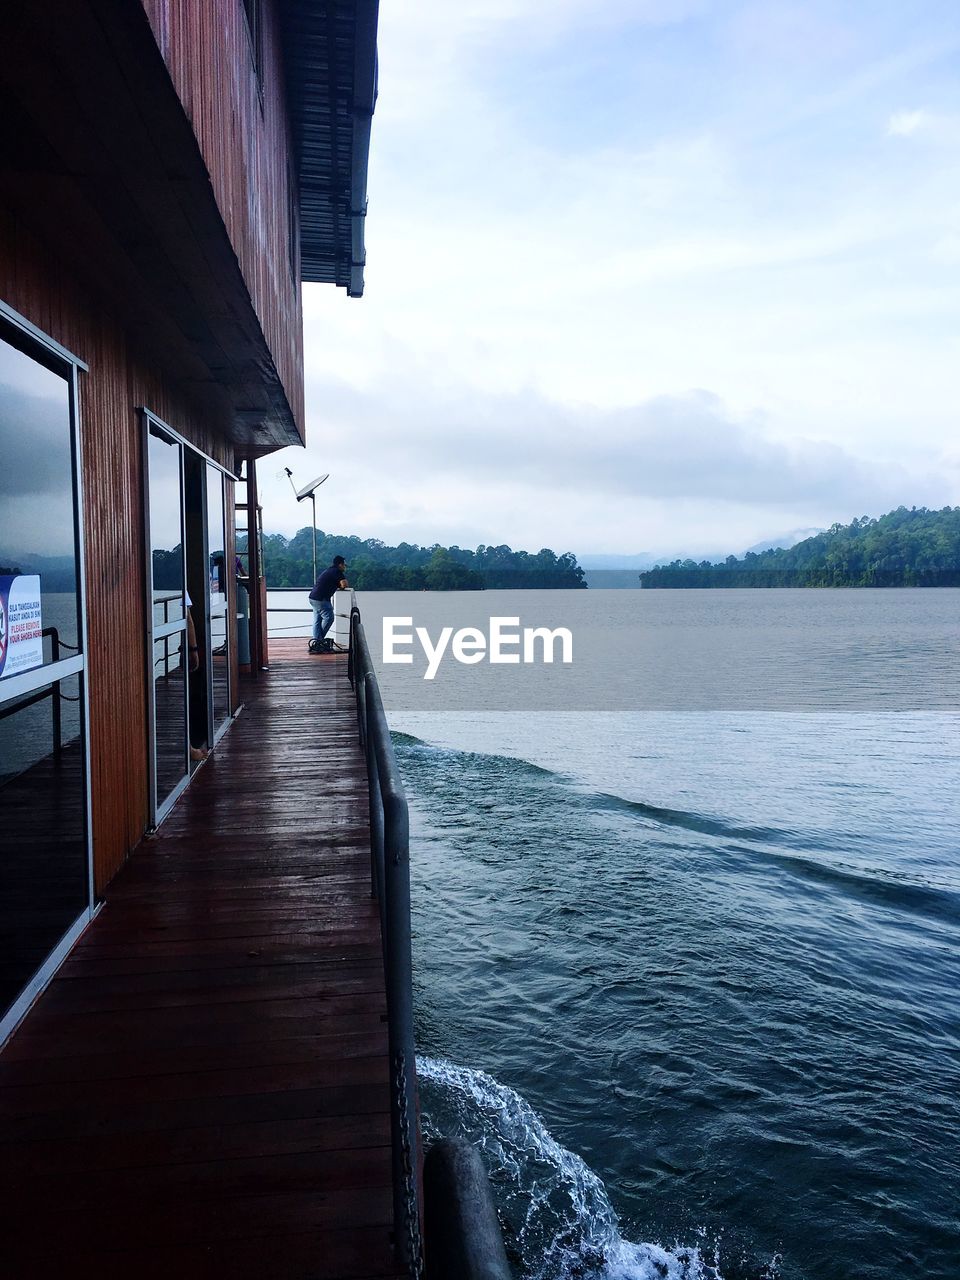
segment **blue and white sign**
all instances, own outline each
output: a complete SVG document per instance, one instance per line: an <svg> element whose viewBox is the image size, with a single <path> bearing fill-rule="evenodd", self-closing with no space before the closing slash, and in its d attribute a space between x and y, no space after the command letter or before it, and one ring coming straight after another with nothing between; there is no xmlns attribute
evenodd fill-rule
<svg viewBox="0 0 960 1280"><path fill-rule="evenodd" d="M40 575L0 575L0 678L16 675L42 665L43 657Z"/></svg>

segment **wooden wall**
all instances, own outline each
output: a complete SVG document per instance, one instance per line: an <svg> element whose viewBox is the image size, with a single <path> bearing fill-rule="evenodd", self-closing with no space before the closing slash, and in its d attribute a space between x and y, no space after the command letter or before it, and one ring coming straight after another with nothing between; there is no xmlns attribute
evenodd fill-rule
<svg viewBox="0 0 960 1280"><path fill-rule="evenodd" d="M260 0L262 93L258 83L249 28L241 0L141 0L177 92L194 129L228 233L295 418L302 431L304 419L302 362L303 354L298 214L299 204L289 130L276 0Z"/></svg>
<svg viewBox="0 0 960 1280"><path fill-rule="evenodd" d="M148 799L142 471L139 406L146 406L204 452L232 470L233 450L226 442L229 425L224 408L189 397L160 373L155 360L130 346L124 327L17 219L0 205L0 298L89 365L89 372L79 376L88 627L87 673L91 707L90 744L95 869L98 892L102 890L143 835L148 818Z"/></svg>

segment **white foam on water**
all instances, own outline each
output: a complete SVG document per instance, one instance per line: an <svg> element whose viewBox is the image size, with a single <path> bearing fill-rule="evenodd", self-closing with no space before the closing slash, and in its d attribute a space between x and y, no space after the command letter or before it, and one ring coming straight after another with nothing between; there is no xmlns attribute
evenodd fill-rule
<svg viewBox="0 0 960 1280"><path fill-rule="evenodd" d="M577 1155L557 1143L528 1103L516 1092L484 1072L462 1067L441 1058L417 1057L418 1078L430 1096L425 1108L424 1127L427 1137L466 1136L481 1150L505 1225L509 1250L519 1256L523 1280L569 1280L591 1277L595 1280L723 1280L716 1257L709 1262L699 1246L665 1248L655 1243L632 1243L622 1238L617 1217L600 1178Z"/></svg>

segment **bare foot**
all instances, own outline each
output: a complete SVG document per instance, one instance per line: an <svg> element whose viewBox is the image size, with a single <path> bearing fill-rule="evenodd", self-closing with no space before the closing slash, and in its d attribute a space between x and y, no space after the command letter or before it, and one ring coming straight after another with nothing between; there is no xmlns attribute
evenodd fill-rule
<svg viewBox="0 0 960 1280"><path fill-rule="evenodd" d="M205 748L190 747L190 759L193 761L202 761L207 759L209 755L209 751Z"/></svg>

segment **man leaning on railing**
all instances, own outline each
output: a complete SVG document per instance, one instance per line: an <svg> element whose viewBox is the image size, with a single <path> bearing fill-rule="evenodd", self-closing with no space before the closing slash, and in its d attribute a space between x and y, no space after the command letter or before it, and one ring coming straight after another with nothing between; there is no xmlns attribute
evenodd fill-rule
<svg viewBox="0 0 960 1280"><path fill-rule="evenodd" d="M313 636L308 647L310 653L314 654L333 651L332 642L326 640L326 636L334 621L333 597L338 589L346 589L350 586L346 578L346 563L343 556L335 556L331 565L320 574L309 596L310 603L314 611Z"/></svg>

